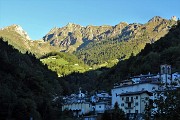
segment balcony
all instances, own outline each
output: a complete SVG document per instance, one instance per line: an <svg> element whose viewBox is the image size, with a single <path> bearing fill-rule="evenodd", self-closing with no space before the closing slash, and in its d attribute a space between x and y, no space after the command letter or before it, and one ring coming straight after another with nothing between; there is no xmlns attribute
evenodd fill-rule
<svg viewBox="0 0 180 120"><path fill-rule="evenodd" d="M133 100L126 100L125 103L133 103L135 101Z"/></svg>

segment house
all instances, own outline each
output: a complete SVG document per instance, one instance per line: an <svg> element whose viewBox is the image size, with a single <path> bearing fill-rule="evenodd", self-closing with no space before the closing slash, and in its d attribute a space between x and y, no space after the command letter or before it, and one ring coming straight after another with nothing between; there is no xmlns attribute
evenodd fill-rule
<svg viewBox="0 0 180 120"><path fill-rule="evenodd" d="M92 112L92 106L90 102L75 102L77 103L66 104L62 105L62 111L67 110L72 111L74 116L77 116L85 114L90 112L91 110Z"/></svg>
<svg viewBox="0 0 180 120"><path fill-rule="evenodd" d="M96 95L91 96L90 101L94 103L99 102L105 101L109 101L110 102L111 101L111 97L108 92L102 91L95 94Z"/></svg>
<svg viewBox="0 0 180 120"><path fill-rule="evenodd" d="M96 103L95 104L95 113L104 113L105 110L109 110L111 107L111 105L107 102L98 102Z"/></svg>
<svg viewBox="0 0 180 120"><path fill-rule="evenodd" d="M74 116L78 116L86 114L91 112L100 113L104 113L104 111L110 109L111 105L110 106L111 102L111 97L107 92L103 91L99 92L100 93L97 93L90 98L91 97L87 95L87 92L85 95L82 91L81 93L81 88L79 88L79 90L78 94L72 94L69 96L63 97L64 104L62 106L62 111L66 110L71 111L73 112ZM91 119L91 118L85 118L87 119ZM92 118L92 120L93 119L95 118Z"/></svg>
<svg viewBox="0 0 180 120"><path fill-rule="evenodd" d="M121 94L130 92L145 91L152 92L156 90L157 90L161 89L159 88L159 84L158 83L154 83L142 82L143 83L139 83L130 85L119 86L115 86L111 91L112 95L112 108L115 104L115 102L118 102L119 106L122 99L121 98L121 96L118 96Z"/></svg>
<svg viewBox="0 0 180 120"><path fill-rule="evenodd" d="M149 105L149 99L151 95L152 97L152 93L151 93L147 91L138 91L134 92L130 92L124 93L117 95L121 97L121 99L119 103L120 104L120 108L127 114L128 113L134 113L138 114L139 113L143 113L144 115L145 111L145 106L148 105Z"/></svg>

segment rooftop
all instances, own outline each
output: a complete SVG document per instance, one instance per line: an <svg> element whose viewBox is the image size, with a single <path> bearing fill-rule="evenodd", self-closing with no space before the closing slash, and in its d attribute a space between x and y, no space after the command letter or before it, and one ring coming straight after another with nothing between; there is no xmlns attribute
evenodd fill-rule
<svg viewBox="0 0 180 120"><path fill-rule="evenodd" d="M118 86L114 86L114 88L113 89L126 87L138 85L143 84L159 84L155 82L156 83L150 82L152 83L146 82L142 82L140 83L132 84L128 85Z"/></svg>
<svg viewBox="0 0 180 120"><path fill-rule="evenodd" d="M153 93L146 91L138 91L136 92L130 92L119 94L119 96L123 96L132 95L139 95L145 93L149 95L150 97L152 94Z"/></svg>

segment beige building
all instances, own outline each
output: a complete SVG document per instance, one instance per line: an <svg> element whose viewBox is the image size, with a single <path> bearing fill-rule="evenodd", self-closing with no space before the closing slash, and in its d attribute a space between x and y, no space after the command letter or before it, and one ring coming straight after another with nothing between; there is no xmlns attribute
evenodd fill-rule
<svg viewBox="0 0 180 120"><path fill-rule="evenodd" d="M120 96L121 100L120 99L120 103L119 105L122 110L127 114L128 113L145 113L145 109L146 105L149 105L149 98L151 95L151 93L147 91L140 91L136 92L129 92L120 94L117 96Z"/></svg>

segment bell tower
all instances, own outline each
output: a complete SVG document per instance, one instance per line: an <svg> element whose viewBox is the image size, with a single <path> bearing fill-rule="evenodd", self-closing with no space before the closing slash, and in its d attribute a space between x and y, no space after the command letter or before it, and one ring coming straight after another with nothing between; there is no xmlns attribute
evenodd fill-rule
<svg viewBox="0 0 180 120"><path fill-rule="evenodd" d="M161 72L161 74L171 74L171 65L170 65L164 64L166 65L162 65L160 66Z"/></svg>
<svg viewBox="0 0 180 120"><path fill-rule="evenodd" d="M169 84L171 80L171 65L163 64L165 65L161 65L160 67L160 71L161 75L160 73L161 79L161 80L164 84L165 82L166 87L168 82Z"/></svg>

